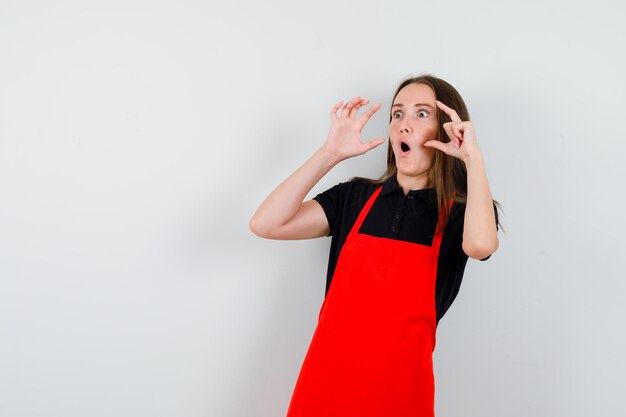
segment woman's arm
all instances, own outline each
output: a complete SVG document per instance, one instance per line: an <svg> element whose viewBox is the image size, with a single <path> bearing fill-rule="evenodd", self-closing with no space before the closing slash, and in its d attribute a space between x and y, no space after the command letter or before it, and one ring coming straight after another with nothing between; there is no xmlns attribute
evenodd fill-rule
<svg viewBox="0 0 626 417"><path fill-rule="evenodd" d="M273 239L303 239L326 236L330 231L327 218L321 206L314 199L303 203L304 198L323 176L342 160L364 153L385 142L382 138L365 143L361 142L361 131L365 124L380 107L379 103L375 104L358 119L356 117L359 108L370 101L356 97L343 107L341 116L336 115L343 101L338 102L331 110L331 128L326 142L301 166L268 195L249 221L249 229L258 236Z"/></svg>
<svg viewBox="0 0 626 417"><path fill-rule="evenodd" d="M496 251L499 245L493 201L486 175L482 154L478 149L464 158L467 172L467 198L463 234L463 251L470 257L477 259L483 259Z"/></svg>
<svg viewBox="0 0 626 417"><path fill-rule="evenodd" d="M303 202L305 197L319 180L339 162L336 156L330 153L321 147L299 168L269 194L254 214L249 223L250 230L255 234L261 237L273 239L301 239L326 236L330 230L324 211L314 199L304 207ZM293 226L281 231L301 210L301 214Z"/></svg>
<svg viewBox="0 0 626 417"><path fill-rule="evenodd" d="M492 198L485 171L483 157L477 142L475 127L471 121L462 121L455 110L437 100L436 102L439 108L450 116L451 121L443 124L444 129L450 138L450 142L444 143L434 140L424 142L425 146L435 148L449 155L463 160L466 166L467 174L467 196L462 243L462 249L470 257L476 259L483 259L496 251L499 245L497 234L495 215Z"/></svg>

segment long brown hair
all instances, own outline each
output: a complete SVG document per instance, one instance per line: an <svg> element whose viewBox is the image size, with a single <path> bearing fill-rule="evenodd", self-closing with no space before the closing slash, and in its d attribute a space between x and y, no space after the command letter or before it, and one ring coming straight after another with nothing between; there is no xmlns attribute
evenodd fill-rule
<svg viewBox="0 0 626 417"><path fill-rule="evenodd" d="M443 213L442 226L436 233L442 232L448 221L451 209L450 205L443 203L452 200L456 202L465 204L467 200L467 173L465 164L462 160L435 149L435 161L428 174L430 182L436 191L438 212ZM392 99L392 104L400 90L411 83L429 85L435 93L435 98L456 111L462 121L470 121L469 113L463 99L456 89L446 81L429 74L424 74L419 76L407 78L400 83L395 92ZM373 179L362 177L354 177L350 180L364 180L374 185L380 185L390 178L397 174L397 169L395 157L390 140L388 140L387 167L382 176L377 179ZM437 108L436 112L439 125L436 140L443 142L450 142L449 138L443 127L444 123L452 121L448 114ZM495 200L493 200L497 228L502 228L498 218L498 209L502 206ZM390 124L392 115L390 111Z"/></svg>

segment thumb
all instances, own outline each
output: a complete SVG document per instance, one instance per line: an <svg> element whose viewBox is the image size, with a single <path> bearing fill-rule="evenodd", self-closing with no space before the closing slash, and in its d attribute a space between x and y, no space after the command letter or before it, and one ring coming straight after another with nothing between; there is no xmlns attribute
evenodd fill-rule
<svg viewBox="0 0 626 417"><path fill-rule="evenodd" d="M442 142L435 140L432 140L425 142L423 145L430 148L434 148L441 151L444 151L444 145Z"/></svg>
<svg viewBox="0 0 626 417"><path fill-rule="evenodd" d="M381 138L379 138L368 142L367 145L367 149L368 151L380 145L385 142L385 139Z"/></svg>

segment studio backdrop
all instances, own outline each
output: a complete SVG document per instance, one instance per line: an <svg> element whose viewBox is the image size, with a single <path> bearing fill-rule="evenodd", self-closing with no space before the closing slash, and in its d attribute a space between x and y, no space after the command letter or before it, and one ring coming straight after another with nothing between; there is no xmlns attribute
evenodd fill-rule
<svg viewBox="0 0 626 417"><path fill-rule="evenodd" d="M264 198L327 140L332 105L358 95L383 105L363 130L364 141L386 136L393 91L405 77L430 73L451 83L464 98L477 131L492 195L502 205L499 249L485 263L469 259L458 297L439 324L434 359L437 416L619 417L626 414L623 398L626 305L623 260L625 225L620 213L623 204L625 83L623 6L619 2L383 1L314 2L272 1L2 1L0 8L0 416L283 417L323 303L330 238L293 241L266 240L251 233L247 223ZM315 185L306 199L354 176L380 177L386 165L387 142L372 151L340 163Z"/></svg>

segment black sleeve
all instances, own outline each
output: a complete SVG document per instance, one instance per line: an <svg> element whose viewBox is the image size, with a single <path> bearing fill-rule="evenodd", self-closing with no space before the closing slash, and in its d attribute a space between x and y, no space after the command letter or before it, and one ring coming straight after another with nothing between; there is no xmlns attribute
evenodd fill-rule
<svg viewBox="0 0 626 417"><path fill-rule="evenodd" d="M340 212L341 207L340 206L344 196L346 183L340 183L321 193L312 198L315 200L322 206L327 218L330 230L329 234L326 236L332 236L334 231L336 222Z"/></svg>
<svg viewBox="0 0 626 417"><path fill-rule="evenodd" d="M457 224L457 228L458 228L460 224L460 232L462 236L465 212L466 204L461 204L463 205L460 205L461 210L459 210L460 223L459 221ZM498 223L498 212L495 203L493 205L495 215L496 229L499 230ZM484 261L488 260L491 256L492 255L490 255L485 258L479 260Z"/></svg>

